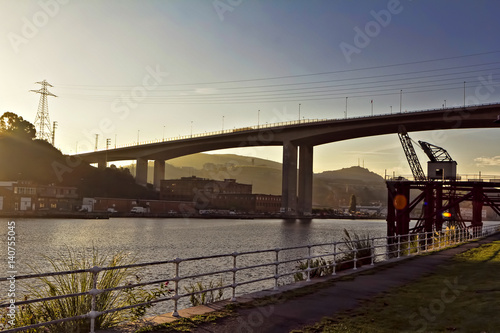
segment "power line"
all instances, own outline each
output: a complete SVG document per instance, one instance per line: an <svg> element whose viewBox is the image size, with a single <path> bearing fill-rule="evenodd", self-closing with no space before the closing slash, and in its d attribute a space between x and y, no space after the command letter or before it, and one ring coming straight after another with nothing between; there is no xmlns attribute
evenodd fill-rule
<svg viewBox="0 0 500 333"><path fill-rule="evenodd" d="M448 57L433 59L419 61L385 65L367 67L356 69L341 70L321 72L308 74L304 74L280 76L262 78L219 81L203 82L187 83L173 84L161 85L164 86L178 86L201 85L207 85L220 84L235 83L250 82L282 79L306 77L315 76L355 72L367 70L379 69L410 65L427 63L441 61L445 60L460 59L471 57L493 54L500 53L500 51L489 51L485 52L459 56ZM75 87L87 87L84 85L70 85L58 84L59 86L64 87L74 86ZM116 87L120 87L125 88L134 86L113 86ZM91 87L99 87L97 86L88 86ZM107 86L99 86L103 88Z"/></svg>

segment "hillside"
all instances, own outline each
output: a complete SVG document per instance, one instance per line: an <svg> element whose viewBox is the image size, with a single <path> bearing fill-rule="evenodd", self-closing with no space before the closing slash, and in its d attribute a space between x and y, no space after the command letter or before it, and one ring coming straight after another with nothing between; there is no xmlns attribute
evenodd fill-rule
<svg viewBox="0 0 500 333"><path fill-rule="evenodd" d="M11 181L28 180L40 184L50 184L77 187L79 196L91 196L140 198L156 198L157 194L153 191L136 184L134 179L127 169L108 168L104 170L97 169L82 161L64 155L49 143L45 141L35 139L35 130L33 125L15 114L6 111L0 118L0 181Z"/></svg>
<svg viewBox="0 0 500 333"><path fill-rule="evenodd" d="M385 206L387 198L387 188L383 177L364 168L357 166L333 171L327 171L314 175L313 196L313 205L321 207L330 207L347 206L352 194L356 195L358 204L361 205L370 205L380 203Z"/></svg>
<svg viewBox="0 0 500 333"><path fill-rule="evenodd" d="M166 167L165 178L170 179L193 176L218 180L233 178L239 182L253 185L253 193L281 195L281 163L258 158L230 154L218 155L199 153L166 161ZM355 194L360 205L369 205L373 203L386 203L386 187L384 179L380 176L362 167L352 167L331 171L327 171L313 175L313 207L336 207L348 205L351 195ZM149 172L149 182L153 183L153 165L151 162ZM131 165L132 174L135 170Z"/></svg>

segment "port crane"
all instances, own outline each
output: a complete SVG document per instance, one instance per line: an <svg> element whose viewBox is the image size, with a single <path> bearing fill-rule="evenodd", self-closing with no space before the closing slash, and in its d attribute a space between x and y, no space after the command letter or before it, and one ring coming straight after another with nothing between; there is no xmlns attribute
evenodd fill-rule
<svg viewBox="0 0 500 333"><path fill-rule="evenodd" d="M466 228L465 223L460 213L460 209L458 205L450 205L458 200L457 190L456 186L438 185L433 182L437 180L456 180L456 163L445 149L436 145L423 141L418 141L418 146L422 149L429 159L427 176L424 172L414 148L413 141L408 134L404 125L400 125L398 129L398 135L415 181L419 184L418 187L425 190L415 199L413 203L408 203L411 210L415 208L420 201L422 205L421 213L415 224L414 231L420 231L424 229L426 224L432 224L434 228L440 230L444 221L450 226L458 228ZM446 211L442 210L436 218L436 209L440 209L443 207L448 207ZM429 220L429 210L431 207L434 212L434 217ZM394 193L399 191L393 189Z"/></svg>

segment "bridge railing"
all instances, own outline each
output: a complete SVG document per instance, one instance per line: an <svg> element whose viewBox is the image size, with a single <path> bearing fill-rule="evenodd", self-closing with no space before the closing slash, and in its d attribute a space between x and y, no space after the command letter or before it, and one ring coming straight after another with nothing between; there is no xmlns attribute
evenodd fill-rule
<svg viewBox="0 0 500 333"><path fill-rule="evenodd" d="M301 124L307 124L319 122L329 121L332 119L328 119L306 119L274 123L267 123L253 126L214 131L201 133L197 133L189 135L178 136L152 140L143 141L120 145L116 145L114 148L119 148L132 147L140 145L159 143L166 142L184 140L195 138L203 137L207 137L219 135L224 134L231 134L262 129L278 127ZM96 151L102 151L107 149L99 149Z"/></svg>
<svg viewBox="0 0 500 333"><path fill-rule="evenodd" d="M499 103L486 103L484 104L447 107L445 108L429 109L399 112L384 113L375 115L368 115L362 116L334 118L328 119L327 118L321 119L306 119L272 123L268 123L239 128L229 129L219 131L215 131L172 137L160 139L136 142L122 145L117 145L113 148L124 148L147 144L151 144L165 142L183 140L194 138L211 136L246 131L270 128L278 127L301 124L308 124L318 122L323 122L335 120L356 119L379 117L385 117L391 115L397 115L403 113L407 114L414 113L431 112L435 111L458 110L466 108L468 109L472 109L484 106L492 105L496 105ZM105 148L96 150L99 151L106 150Z"/></svg>
<svg viewBox="0 0 500 333"><path fill-rule="evenodd" d="M490 175L479 173L474 174L457 174L455 181L469 181L490 182L500 182L500 175ZM386 175L384 180L395 181L409 181L414 180L414 175L405 175L392 176ZM449 181L446 178L445 181Z"/></svg>
<svg viewBox="0 0 500 333"><path fill-rule="evenodd" d="M487 236L500 231L500 224L490 226L403 235L391 237L369 237L358 239L308 245L196 257L192 258L185 258L111 267L91 267L87 269L18 276L14 279L34 286L42 279L49 279L54 276L84 274L92 275L93 286L92 290L82 290L78 293L59 295L37 299L30 299L29 295L16 297L24 300L17 302L8 301L0 304L0 311L5 313L21 311L31 304L46 304L51 301L86 296L91 300L91 305L87 312L72 317L62 318L44 318L48 321L22 327L11 327L3 322L2 332L16 332L78 320L89 320L90 332L94 333L96 318L105 314L132 308L161 303L167 303L174 316L178 316L178 310L183 307L189 307L188 299L208 292L230 291L225 297L235 301L237 296L258 290L269 289L279 290L280 286L302 280L308 281L319 276L335 275L343 269L355 270L364 265L372 265L382 261L437 250ZM97 302L99 294L113 292L117 294L141 287L149 286L153 287L173 281L171 294L166 297L162 297L146 302L110 309L99 309ZM99 280L103 272L134 268L144 270L156 266L160 272L170 271L170 274L151 274L152 280L134 284L130 284L108 289L99 289ZM208 288L192 289L193 281L204 283ZM0 278L0 283L12 284L12 277ZM221 282L217 284L206 283L215 279Z"/></svg>

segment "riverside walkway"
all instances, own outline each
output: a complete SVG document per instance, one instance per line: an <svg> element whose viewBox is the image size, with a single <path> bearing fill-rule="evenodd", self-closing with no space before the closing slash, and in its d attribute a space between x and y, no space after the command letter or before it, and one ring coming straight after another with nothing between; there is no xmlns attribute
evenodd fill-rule
<svg viewBox="0 0 500 333"><path fill-rule="evenodd" d="M435 252L428 255L420 255L395 259L372 266L363 266L355 271L351 270L340 272L335 276L322 278L280 287L279 291L269 290L242 296L237 299L237 303L247 303L263 297L271 298L271 302L264 305L252 307L241 307L236 309L234 315L220 319L215 322L201 325L191 331L197 333L277 333L286 332L319 322L324 316L332 316L341 312L356 308L362 302L396 287L403 286L433 272L456 255L463 252L500 239L500 232L480 240L467 243L457 247ZM189 317L199 314L205 314L211 311L221 310L230 301L225 301L203 306L193 307L179 311L180 317ZM334 282L304 295L285 299L281 293L328 281ZM157 323L168 322L175 320L169 314L151 318ZM377 272L370 272L373 268ZM163 332L160 328L157 332Z"/></svg>

